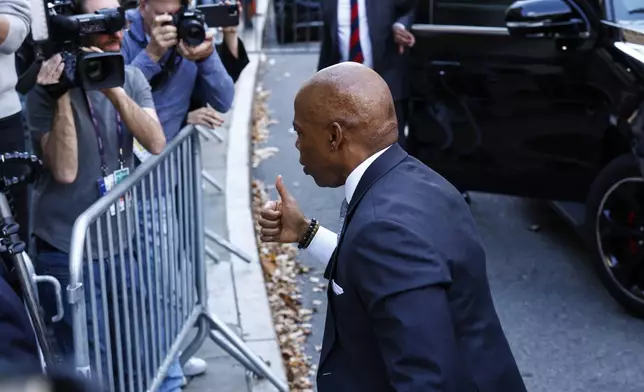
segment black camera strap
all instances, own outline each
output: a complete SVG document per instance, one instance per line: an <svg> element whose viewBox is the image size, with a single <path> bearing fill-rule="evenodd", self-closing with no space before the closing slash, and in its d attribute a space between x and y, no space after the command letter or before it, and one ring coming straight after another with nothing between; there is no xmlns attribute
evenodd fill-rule
<svg viewBox="0 0 644 392"><path fill-rule="evenodd" d="M156 91L167 83L171 75L175 73L177 63L176 62L177 52L175 49L171 49L171 53L161 67L162 68L160 72L151 78L150 85L153 92Z"/></svg>

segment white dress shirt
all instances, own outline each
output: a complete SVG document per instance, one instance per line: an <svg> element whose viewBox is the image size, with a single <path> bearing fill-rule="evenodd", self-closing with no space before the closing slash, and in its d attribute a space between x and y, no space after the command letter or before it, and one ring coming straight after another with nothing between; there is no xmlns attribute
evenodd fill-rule
<svg viewBox="0 0 644 392"><path fill-rule="evenodd" d="M341 62L348 61L349 57L351 29L351 0L337 0L338 42ZM373 69L373 59L367 12L366 11L366 0L358 0L359 16L360 41L362 53L364 58L363 64L368 67Z"/></svg>
<svg viewBox="0 0 644 392"><path fill-rule="evenodd" d="M307 249L312 256L320 262L325 264L329 261L334 250L337 245L338 235L330 230L320 225L318 230ZM347 203L351 203L351 199L363 175L371 164L391 146L386 148L375 153L364 161L351 172L346 181L345 186L345 195Z"/></svg>

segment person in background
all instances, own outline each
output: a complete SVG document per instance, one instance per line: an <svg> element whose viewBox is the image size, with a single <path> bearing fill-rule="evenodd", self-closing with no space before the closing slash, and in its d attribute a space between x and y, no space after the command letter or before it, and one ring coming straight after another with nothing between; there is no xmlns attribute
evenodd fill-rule
<svg viewBox="0 0 644 392"><path fill-rule="evenodd" d="M404 149L406 146L406 137L404 131L407 124L409 88L408 72L409 48L415 44L415 37L409 30L413 21L414 1L410 0L331 0L323 2L323 33L318 65L319 70L340 62L351 61L363 64L375 70L387 82L394 99L398 124L398 142Z"/></svg>
<svg viewBox="0 0 644 392"><path fill-rule="evenodd" d="M137 9L128 11L128 18L130 22L128 33L124 36L122 52L126 62L142 70L151 85L156 108L168 141L172 140L179 132L188 113L193 92L202 101L208 104L218 111L225 113L230 109L234 96L234 84L214 46L214 34L210 31L206 33L206 40L198 46L192 47L178 37L176 26L168 23L172 21L172 15L190 4L185 0L141 0Z"/></svg>
<svg viewBox="0 0 644 392"><path fill-rule="evenodd" d="M237 26L222 27L223 41L215 46L218 53L226 70L235 84L242 72L249 63L249 59L244 45L237 33ZM197 125L202 125L213 129L223 125L223 119L221 115L202 101L197 94L193 94L191 100L190 111L186 119L186 124ZM243 14L242 2L237 2L238 12L239 16ZM225 4L231 4L228 0Z"/></svg>
<svg viewBox="0 0 644 392"><path fill-rule="evenodd" d="M16 90L17 80L15 54L18 50L29 33L31 22L31 9L29 0L1 0L0 5L0 69L2 73L0 80L0 153L11 152L24 152L28 150L26 143L25 132L22 119L22 106L20 97ZM14 217L20 226L19 237L26 243L28 249L30 236L29 217L29 186L23 185L12 190L13 207ZM9 177L21 174L19 168L3 168L3 175Z"/></svg>

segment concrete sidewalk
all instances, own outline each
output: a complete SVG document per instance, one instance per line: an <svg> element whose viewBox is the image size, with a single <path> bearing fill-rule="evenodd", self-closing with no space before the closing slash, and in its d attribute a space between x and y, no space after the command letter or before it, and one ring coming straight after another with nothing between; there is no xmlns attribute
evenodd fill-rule
<svg viewBox="0 0 644 392"><path fill-rule="evenodd" d="M260 59L261 39L264 21L269 2L265 0L257 2L257 15L254 19L255 31L240 32L251 61L238 80L233 108L226 115L225 127L217 130L224 140L220 142L214 138L209 141L202 139L203 169L223 187L224 191L220 192L208 182L204 182L205 226L228 240L239 249L243 250L253 261L249 264L208 240L205 245L217 253L219 261L207 260L207 279L210 311L237 332L255 354L268 362L277 376L286 379L285 371L277 338L275 333L258 255L251 209L250 149L250 129L256 78ZM184 390L208 392L275 391L268 381L249 378L243 366L208 339L195 355L208 362L206 374L192 379Z"/></svg>

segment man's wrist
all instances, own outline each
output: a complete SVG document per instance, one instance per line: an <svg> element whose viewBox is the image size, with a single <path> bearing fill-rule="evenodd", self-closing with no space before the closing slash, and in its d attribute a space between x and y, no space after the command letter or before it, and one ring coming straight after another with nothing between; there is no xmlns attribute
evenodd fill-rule
<svg viewBox="0 0 644 392"><path fill-rule="evenodd" d="M303 237L302 237L298 243L298 249L307 249L312 242L320 227L320 226L316 219L314 218L310 220Z"/></svg>
<svg viewBox="0 0 644 392"><path fill-rule="evenodd" d="M298 233L298 243L302 243L304 240L309 228L311 224L311 220L309 219L304 218L302 222L300 223Z"/></svg>
<svg viewBox="0 0 644 392"><path fill-rule="evenodd" d="M103 92L109 100L117 107L120 102L120 100L126 96L127 96L127 94L123 88L124 87L117 87L113 88L107 89Z"/></svg>

